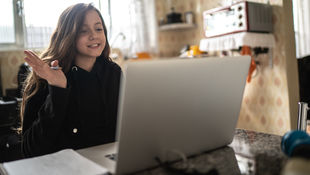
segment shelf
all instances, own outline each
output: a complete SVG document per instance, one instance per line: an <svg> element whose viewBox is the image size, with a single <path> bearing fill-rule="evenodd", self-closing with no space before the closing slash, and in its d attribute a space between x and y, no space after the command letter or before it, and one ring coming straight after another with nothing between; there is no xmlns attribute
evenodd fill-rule
<svg viewBox="0 0 310 175"><path fill-rule="evenodd" d="M174 23L172 24L166 24L159 26L159 30L161 31L176 30L182 30L195 28L196 26L195 24L181 23Z"/></svg>

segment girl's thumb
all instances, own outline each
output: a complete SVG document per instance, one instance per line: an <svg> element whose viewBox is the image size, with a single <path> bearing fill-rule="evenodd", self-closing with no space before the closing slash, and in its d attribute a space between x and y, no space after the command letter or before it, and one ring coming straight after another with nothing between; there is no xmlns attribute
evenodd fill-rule
<svg viewBox="0 0 310 175"><path fill-rule="evenodd" d="M55 60L51 62L51 66L53 67L57 67L58 65L58 60Z"/></svg>

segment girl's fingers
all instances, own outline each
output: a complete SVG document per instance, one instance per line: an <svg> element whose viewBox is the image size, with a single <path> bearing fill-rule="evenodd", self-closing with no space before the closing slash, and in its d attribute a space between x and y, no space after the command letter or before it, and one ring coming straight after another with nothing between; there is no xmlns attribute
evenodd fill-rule
<svg viewBox="0 0 310 175"><path fill-rule="evenodd" d="M58 60L55 60L51 62L51 66L54 67L58 67Z"/></svg>
<svg viewBox="0 0 310 175"><path fill-rule="evenodd" d="M24 53L28 58L32 57L32 53L31 55L28 51L24 51Z"/></svg>
<svg viewBox="0 0 310 175"><path fill-rule="evenodd" d="M23 52L28 56L29 60L30 58L31 60L34 64L38 64L38 66L42 66L44 63L36 54L29 50Z"/></svg>
<svg viewBox="0 0 310 175"><path fill-rule="evenodd" d="M29 50L25 50L24 52L27 56L32 58L36 58L36 55L34 53Z"/></svg>
<svg viewBox="0 0 310 175"><path fill-rule="evenodd" d="M51 62L51 69L55 70L59 70L63 68L59 67L59 61L57 60L55 60Z"/></svg>
<svg viewBox="0 0 310 175"><path fill-rule="evenodd" d="M35 67L35 63L28 57L25 57L24 59L31 67Z"/></svg>
<svg viewBox="0 0 310 175"><path fill-rule="evenodd" d="M31 60L32 59L27 58L29 57L24 57L24 59L29 65L33 64Z"/></svg>
<svg viewBox="0 0 310 175"><path fill-rule="evenodd" d="M28 59L28 60L32 62L32 64L35 64L36 63L36 59L30 52L26 51L23 53L25 53Z"/></svg>
<svg viewBox="0 0 310 175"><path fill-rule="evenodd" d="M57 60L52 61L49 65L39 58L34 52L28 50L23 52L26 54L25 60L32 68L35 73L40 77L47 80L48 81L57 79L62 76L64 76L62 70L61 72L61 67L59 67L59 61ZM52 70L53 69L55 70Z"/></svg>
<svg viewBox="0 0 310 175"><path fill-rule="evenodd" d="M42 69L44 69L44 65L45 63L36 56L36 55L29 51L24 51L24 52L26 55L25 60L29 65L30 66L32 67L34 72L35 72L40 76L43 72L43 75L45 71Z"/></svg>
<svg viewBox="0 0 310 175"><path fill-rule="evenodd" d="M29 50L25 51L30 55L37 59L40 59L33 51Z"/></svg>

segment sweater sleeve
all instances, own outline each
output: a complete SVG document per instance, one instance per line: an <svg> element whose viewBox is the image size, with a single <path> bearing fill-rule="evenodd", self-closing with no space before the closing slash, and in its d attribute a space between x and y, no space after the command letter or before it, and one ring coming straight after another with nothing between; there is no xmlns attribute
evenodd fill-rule
<svg viewBox="0 0 310 175"><path fill-rule="evenodd" d="M50 153L56 151L55 144L56 141L59 136L62 123L64 120L66 112L66 108L68 101L70 89L68 88L61 88L49 85L48 84L48 88L43 90L41 89L32 97L28 100L25 106L23 121L22 151L25 157L30 157L37 156Z"/></svg>

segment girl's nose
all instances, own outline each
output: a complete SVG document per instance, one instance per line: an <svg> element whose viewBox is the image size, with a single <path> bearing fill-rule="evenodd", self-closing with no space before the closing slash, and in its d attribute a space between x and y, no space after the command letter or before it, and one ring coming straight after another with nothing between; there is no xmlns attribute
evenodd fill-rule
<svg viewBox="0 0 310 175"><path fill-rule="evenodd" d="M93 31L91 31L89 37L90 41L91 40L95 39L96 35L97 34Z"/></svg>
<svg viewBox="0 0 310 175"><path fill-rule="evenodd" d="M93 35L90 35L89 39L92 40L94 39Z"/></svg>

